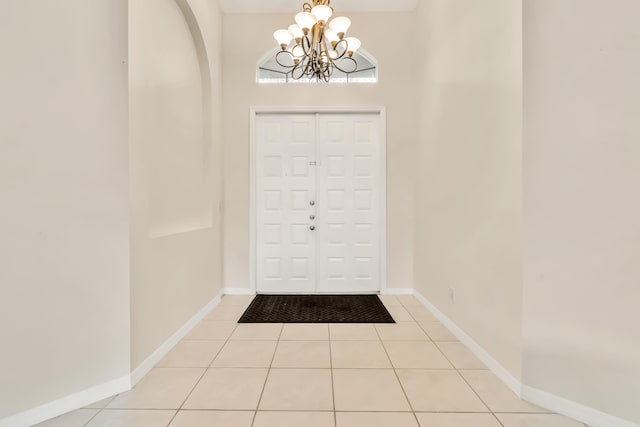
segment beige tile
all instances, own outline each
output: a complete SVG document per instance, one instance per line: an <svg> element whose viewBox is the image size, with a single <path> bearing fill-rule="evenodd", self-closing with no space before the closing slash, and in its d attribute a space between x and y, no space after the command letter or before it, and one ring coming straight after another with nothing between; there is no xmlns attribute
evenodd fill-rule
<svg viewBox="0 0 640 427"><path fill-rule="evenodd" d="M204 321L235 321L239 320L242 315L245 311L246 307L242 305L220 305L213 310L210 314L205 317Z"/></svg>
<svg viewBox="0 0 640 427"><path fill-rule="evenodd" d="M396 322L412 322L415 320L408 311L404 307L400 306L391 306L386 308Z"/></svg>
<svg viewBox="0 0 640 427"><path fill-rule="evenodd" d="M382 370L374 369L358 369L352 370L344 369L335 369L333 373L336 411L410 411L410 407L393 370L389 369Z"/></svg>
<svg viewBox="0 0 640 427"><path fill-rule="evenodd" d="M379 337L373 324L329 324L330 338L332 341L337 340L367 340L378 341Z"/></svg>
<svg viewBox="0 0 640 427"><path fill-rule="evenodd" d="M317 340L322 341L329 341L329 324L285 324L283 328L280 340L292 340L313 341Z"/></svg>
<svg viewBox="0 0 640 427"><path fill-rule="evenodd" d="M503 427L492 414L485 414L477 413L473 414L465 413L415 413L421 426L434 427Z"/></svg>
<svg viewBox="0 0 640 427"><path fill-rule="evenodd" d="M492 372L485 370L480 371L462 371L461 373L471 386L493 412L536 412L547 413L548 411L539 407L522 400L499 380Z"/></svg>
<svg viewBox="0 0 640 427"><path fill-rule="evenodd" d="M181 410L176 416L169 427L251 427L254 415L254 411L189 411Z"/></svg>
<svg viewBox="0 0 640 427"><path fill-rule="evenodd" d="M230 410L256 410L268 370L263 368L209 368L184 404L183 409L207 409Z"/></svg>
<svg viewBox="0 0 640 427"><path fill-rule="evenodd" d="M260 367L269 367L273 358L276 347L277 341L228 341L226 343L211 365L213 367L259 368Z"/></svg>
<svg viewBox="0 0 640 427"><path fill-rule="evenodd" d="M177 411L171 410L113 410L107 409L100 412L92 421L87 424L88 427L162 427L167 426Z"/></svg>
<svg viewBox="0 0 640 427"><path fill-rule="evenodd" d="M154 368L130 391L118 395L107 407L114 409L178 409L182 404L198 381L201 377L205 370L201 368Z"/></svg>
<svg viewBox="0 0 640 427"><path fill-rule="evenodd" d="M225 295L221 301L221 305L231 305L248 306L252 302L256 295Z"/></svg>
<svg viewBox="0 0 640 427"><path fill-rule="evenodd" d="M396 371L412 406L414 411L431 412L490 412L460 375L456 371L438 370L407 370L401 369Z"/></svg>
<svg viewBox="0 0 640 427"><path fill-rule="evenodd" d="M256 415L253 427L335 427L334 416L333 412L259 412Z"/></svg>
<svg viewBox="0 0 640 427"><path fill-rule="evenodd" d="M502 423L504 427L584 427L584 424L560 415L552 414L496 414Z"/></svg>
<svg viewBox="0 0 640 427"><path fill-rule="evenodd" d="M437 342L436 344L454 366L459 369L478 369L483 370L487 368L465 345L459 342Z"/></svg>
<svg viewBox="0 0 640 427"><path fill-rule="evenodd" d="M429 340L429 338L419 326L415 323L400 323L396 324L379 324L375 325L380 337L384 341L402 341Z"/></svg>
<svg viewBox="0 0 640 427"><path fill-rule="evenodd" d="M102 409L106 407L116 396L115 395L108 398L95 402L84 407L83 409Z"/></svg>
<svg viewBox="0 0 640 427"><path fill-rule="evenodd" d="M406 309L416 321L432 321L430 322L438 321L436 317L423 306L407 306Z"/></svg>
<svg viewBox="0 0 640 427"><path fill-rule="evenodd" d="M232 333L237 326L237 322L223 321L219 322L215 321L202 321L192 329L192 331L184 338L187 340L226 340Z"/></svg>
<svg viewBox="0 0 640 427"><path fill-rule="evenodd" d="M387 308L391 306L402 306L401 302L400 302L396 296L392 295L379 295L380 299Z"/></svg>
<svg viewBox="0 0 640 427"><path fill-rule="evenodd" d="M458 339L441 323L437 321L418 321L418 323L422 329L423 329L433 341L458 341Z"/></svg>
<svg viewBox="0 0 640 427"><path fill-rule="evenodd" d="M386 341L384 345L390 358L392 363L395 368L453 369L453 367L433 342L427 341Z"/></svg>
<svg viewBox="0 0 640 427"><path fill-rule="evenodd" d="M418 306L422 307L423 306L421 302L416 298L412 295L399 295L397 297L401 304L406 307L413 306Z"/></svg>
<svg viewBox="0 0 640 427"><path fill-rule="evenodd" d="M335 341L331 343L331 353L333 368L391 368L391 364L383 346L380 341Z"/></svg>
<svg viewBox="0 0 640 427"><path fill-rule="evenodd" d="M157 367L208 367L222 347L225 341L197 340L182 340L158 363Z"/></svg>
<svg viewBox="0 0 640 427"><path fill-rule="evenodd" d="M337 427L419 427L415 417L412 413L400 412L393 413L375 412L336 412Z"/></svg>
<svg viewBox="0 0 640 427"><path fill-rule="evenodd" d="M283 324L255 323L244 323L242 324L238 324L236 329L230 338L232 340L270 340L268 341L278 340L282 329Z"/></svg>
<svg viewBox="0 0 640 427"><path fill-rule="evenodd" d="M259 408L261 410L296 411L316 411L333 410L333 405L331 375L331 370L327 369L272 369L269 373Z"/></svg>
<svg viewBox="0 0 640 427"><path fill-rule="evenodd" d="M272 367L277 368L331 368L330 348L329 341L279 341L273 361Z"/></svg>
<svg viewBox="0 0 640 427"><path fill-rule="evenodd" d="M35 427L82 427L98 413L100 409L79 409L41 423L36 425Z"/></svg>

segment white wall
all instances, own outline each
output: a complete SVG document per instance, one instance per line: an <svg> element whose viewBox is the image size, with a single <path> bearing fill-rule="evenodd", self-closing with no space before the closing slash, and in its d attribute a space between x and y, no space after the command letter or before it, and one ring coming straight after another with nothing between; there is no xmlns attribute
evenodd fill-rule
<svg viewBox="0 0 640 427"><path fill-rule="evenodd" d="M638 23L640 4L635 0L590 1L576 0L526 0L524 9L525 109L525 143L524 186L525 190L524 325L523 379L526 384L640 424L640 243L640 27Z"/></svg>
<svg viewBox="0 0 640 427"><path fill-rule="evenodd" d="M415 94L416 58L412 51L413 38L417 33L415 15L411 13L348 13L353 23L350 34L357 35L363 42L363 47L379 60L379 83L362 85L270 84L257 84L255 71L258 60L277 44L271 36L276 29L287 27L293 22L294 10L290 14L224 15L224 91L224 174L225 220L224 255L225 287L249 289L249 110L251 106L311 107L368 106L385 106L387 115L387 286L391 288L411 288L413 283L412 258L413 223L411 159L415 151L417 134L416 111L418 100Z"/></svg>
<svg viewBox="0 0 640 427"><path fill-rule="evenodd" d="M126 0L60 0L54 1L4 0L0 15L0 240L0 419L128 375L129 371L129 250L127 122L127 9Z"/></svg>
<svg viewBox="0 0 640 427"><path fill-rule="evenodd" d="M482 346L517 379L521 373L521 353L520 346L522 311L521 260L521 102L521 2L510 0L432 0L421 2L418 12L423 35L418 53L422 56L419 94L423 100L418 121L421 126L420 145L414 156L416 161L415 198L415 288Z"/></svg>
<svg viewBox="0 0 640 427"><path fill-rule="evenodd" d="M136 368L186 322L218 294L221 287L221 201L220 86L221 18L217 3L201 0L134 0L129 2L129 46L130 50L129 77L131 166L132 275L131 292L132 345L131 358L132 368Z"/></svg>

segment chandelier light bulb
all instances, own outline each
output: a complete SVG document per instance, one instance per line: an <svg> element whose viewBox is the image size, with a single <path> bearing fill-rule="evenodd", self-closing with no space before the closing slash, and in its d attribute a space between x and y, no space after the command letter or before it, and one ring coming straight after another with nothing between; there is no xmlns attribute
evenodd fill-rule
<svg viewBox="0 0 640 427"><path fill-rule="evenodd" d="M296 15L295 19L297 24L301 28L305 35L313 28L317 21L316 17L312 13L306 12L301 12Z"/></svg>
<svg viewBox="0 0 640 427"><path fill-rule="evenodd" d="M291 33L287 30L281 29L282 30L278 30L274 33L274 37L284 52L285 49L286 50L291 41L293 37Z"/></svg>
<svg viewBox="0 0 640 427"><path fill-rule="evenodd" d="M336 45L340 40L340 39L338 35L335 31L330 28L327 28L324 33L325 36L328 42L330 42L331 46L335 49Z"/></svg>
<svg viewBox="0 0 640 427"><path fill-rule="evenodd" d="M361 46L361 41L358 39L354 37L348 37L347 39L346 37L348 54L351 57Z"/></svg>
<svg viewBox="0 0 640 427"><path fill-rule="evenodd" d="M329 24L331 29L336 32L341 40L347 32L351 24L351 20L346 17L336 17Z"/></svg>
<svg viewBox="0 0 640 427"><path fill-rule="evenodd" d="M316 18L318 23L325 24L329 20L333 13L331 7L323 5L319 5L312 8L311 12Z"/></svg>
<svg viewBox="0 0 640 427"><path fill-rule="evenodd" d="M296 41L298 44L304 35L304 33L301 28L296 24L292 24L288 29L289 31L293 36Z"/></svg>

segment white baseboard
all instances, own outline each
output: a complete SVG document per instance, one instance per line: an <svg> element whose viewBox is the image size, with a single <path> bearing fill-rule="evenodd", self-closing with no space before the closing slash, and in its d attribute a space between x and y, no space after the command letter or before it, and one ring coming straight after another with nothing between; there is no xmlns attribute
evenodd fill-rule
<svg viewBox="0 0 640 427"><path fill-rule="evenodd" d="M223 288L221 292L222 295L254 295L257 293L253 290L248 288Z"/></svg>
<svg viewBox="0 0 640 427"><path fill-rule="evenodd" d="M131 373L131 387L135 386L144 376L174 348L177 343L181 340L208 314L221 302L221 296L224 292L221 292L197 313L148 357L137 367Z"/></svg>
<svg viewBox="0 0 640 427"><path fill-rule="evenodd" d="M418 291L414 291L414 296L454 335L479 359L510 389L518 396L524 400L556 413L575 419L592 427L640 427L640 425L630 422L581 404L541 390L523 384L495 359L481 346L423 296Z"/></svg>
<svg viewBox="0 0 640 427"><path fill-rule="evenodd" d="M84 390L67 396L0 420L0 427L29 427L99 401L120 393L130 390L131 386L129 374L122 377Z"/></svg>
<svg viewBox="0 0 640 427"><path fill-rule="evenodd" d="M382 295L413 295L414 293L414 289L412 288L387 288L380 291L381 296Z"/></svg>

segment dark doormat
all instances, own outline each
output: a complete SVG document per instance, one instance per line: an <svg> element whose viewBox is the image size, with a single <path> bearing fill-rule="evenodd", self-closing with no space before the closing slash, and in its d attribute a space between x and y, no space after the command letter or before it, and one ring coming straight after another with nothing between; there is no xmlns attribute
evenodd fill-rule
<svg viewBox="0 0 640 427"><path fill-rule="evenodd" d="M393 319L377 295L257 295L237 323L396 323Z"/></svg>

